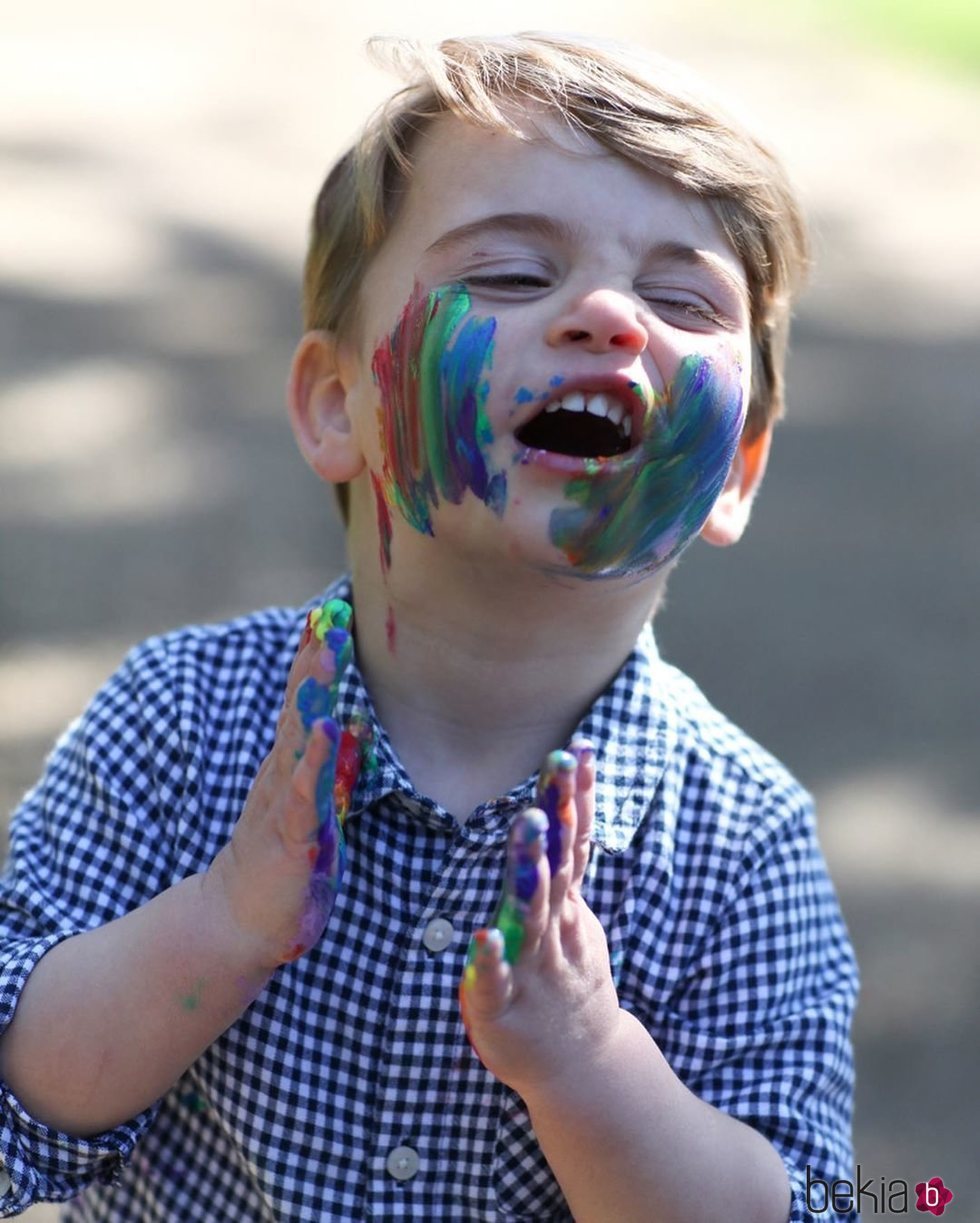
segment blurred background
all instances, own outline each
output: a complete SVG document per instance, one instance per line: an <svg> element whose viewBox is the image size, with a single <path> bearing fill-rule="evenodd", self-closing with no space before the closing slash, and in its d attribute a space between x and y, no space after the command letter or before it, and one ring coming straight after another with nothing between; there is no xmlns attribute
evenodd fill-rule
<svg viewBox="0 0 980 1223"><path fill-rule="evenodd" d="M310 205L325 170L394 81L369 65L362 44L374 32L433 38L453 33L553 29L625 38L684 60L720 89L782 152L807 202L815 231L816 272L798 313L790 366L789 418L778 430L770 472L746 540L730 552L694 546L676 573L658 630L663 652L692 673L716 704L781 757L817 795L822 840L864 971L857 1031L856 1152L864 1177L918 1181L939 1174L956 1195L948 1217L980 1222L980 1051L977 1040L980 924L980 567L977 542L980 351L980 7L957 0L828 0L806 5L747 0L744 4L511 0L341 5L320 0L41 1L30 6L0 0L0 825L38 773L53 740L135 641L159 630L308 598L343 566L343 544L330 499L296 454L282 406L285 374L299 327L298 286ZM33 1223L56 1216L45 1206L29 1213Z"/></svg>

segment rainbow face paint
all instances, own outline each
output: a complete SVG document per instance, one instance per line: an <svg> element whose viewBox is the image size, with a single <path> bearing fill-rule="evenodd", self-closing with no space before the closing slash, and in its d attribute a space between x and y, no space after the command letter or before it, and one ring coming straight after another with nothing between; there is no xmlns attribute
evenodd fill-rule
<svg viewBox="0 0 980 1223"><path fill-rule="evenodd" d="M433 535L432 512L443 501L458 505L469 491L500 516L506 503L506 473L491 466L489 451L494 437L484 408L489 389L486 373L491 364L496 320L469 315L471 300L462 285L450 285L426 294L417 285L391 334L375 350L371 368L381 396L379 420L383 466L378 504L397 508L408 523L420 532ZM379 525L386 565L390 565L390 521L386 533L383 515L379 507Z"/></svg>
<svg viewBox="0 0 980 1223"><path fill-rule="evenodd" d="M684 357L670 386L647 411L640 445L627 456L586 460L586 474L566 482L564 496L573 506L554 509L549 524L551 542L564 553L578 575L590 578L649 575L676 557L703 525L724 485L746 418L740 368L735 360L695 354Z"/></svg>

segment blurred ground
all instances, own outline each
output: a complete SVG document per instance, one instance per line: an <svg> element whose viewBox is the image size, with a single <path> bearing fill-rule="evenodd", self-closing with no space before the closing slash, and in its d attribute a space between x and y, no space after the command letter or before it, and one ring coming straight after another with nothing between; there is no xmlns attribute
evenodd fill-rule
<svg viewBox="0 0 980 1223"><path fill-rule="evenodd" d="M281 408L283 379L299 323L297 286L308 209L323 170L389 82L364 61L362 40L375 31L428 36L485 29L554 28L629 38L688 60L769 131L800 183L816 224L818 269L795 331L789 411L748 539L730 554L694 547L676 576L659 630L664 653L690 670L720 706L786 760L818 796L824 842L863 968L864 990L856 1031L859 1078L856 1145L864 1176L918 1180L940 1174L956 1195L950 1218L980 1221L978 1160L980 852L977 758L980 576L976 542L980 285L979 87L847 43L792 7L738 15L720 3L587 5L501 0L489 9L434 4L406 19L406 6L367 0L350 13L308 0L46 3L27 9L0 2L0 810L7 812L35 777L52 740L134 641L162 628L308 597L342 565L342 541L320 488L295 454Z"/></svg>

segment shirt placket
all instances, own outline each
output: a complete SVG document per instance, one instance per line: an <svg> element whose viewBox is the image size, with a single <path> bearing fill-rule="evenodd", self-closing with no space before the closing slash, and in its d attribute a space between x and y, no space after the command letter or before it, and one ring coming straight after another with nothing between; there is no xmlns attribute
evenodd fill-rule
<svg viewBox="0 0 980 1223"><path fill-rule="evenodd" d="M368 1217L388 1219L438 1217L463 1209L467 1218L494 1218L491 1179L502 1089L481 1064L467 1041L459 1012L458 990L470 937L491 916L500 884L503 840L511 810L504 803L475 816L465 828L456 828L439 874L419 896L408 940L395 970L377 1093L377 1141L370 1161L366 1204Z"/></svg>

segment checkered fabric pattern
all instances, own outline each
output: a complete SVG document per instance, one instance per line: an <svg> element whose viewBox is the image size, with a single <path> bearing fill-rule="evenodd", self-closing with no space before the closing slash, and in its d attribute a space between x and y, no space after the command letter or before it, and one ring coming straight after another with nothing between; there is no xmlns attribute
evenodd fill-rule
<svg viewBox="0 0 980 1223"><path fill-rule="evenodd" d="M3 1216L43 1199L66 1200L64 1219L124 1223L233 1220L568 1220L572 1216L533 1136L522 1100L489 1075L470 1049L458 1014L457 991L470 933L490 919L501 886L508 826L532 795L534 778L475 810L463 826L415 788L376 721L377 769L361 775L348 821L349 862L341 893L322 940L306 957L282 967L259 998L159 1103L115 1130L82 1142L41 1125L0 1083L0 1158L12 1184L0 1199ZM850 1114L853 1080L849 1032L858 979L850 944L816 839L810 800L781 766L713 710L691 681L658 658L650 629L577 728L597 744L598 814L585 896L606 929L621 1004L640 1018L682 1080L703 1099L759 1129L782 1154L793 1184L791 1220L804 1220L804 1168L827 1181L851 1175ZM206 867L231 833L261 761L271 748L286 677L308 609L271 609L220 626L191 628L138 646L53 750L44 774L13 818L11 858L0 883L0 1030L8 1024L29 971L56 942L130 912L173 883ZM340 687L339 716L374 712L355 661ZM447 945L431 951L423 937L434 918L452 925ZM350 583L342 578L326 594L351 599Z"/></svg>

